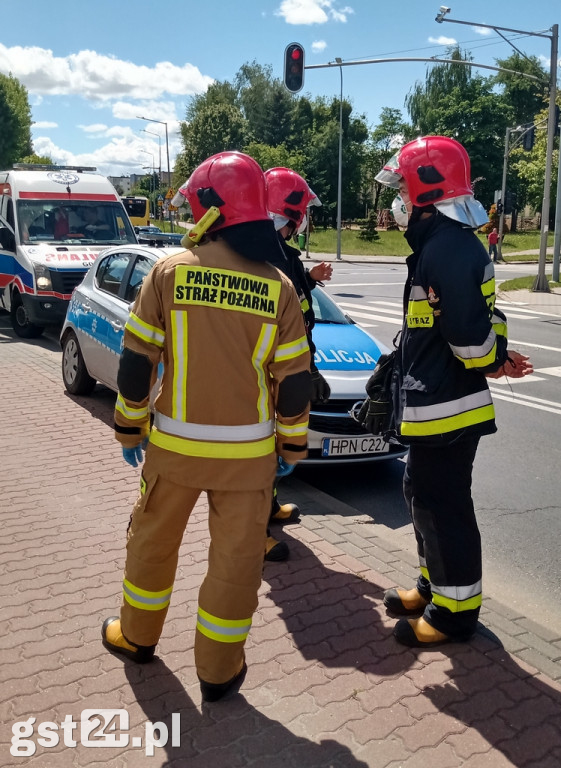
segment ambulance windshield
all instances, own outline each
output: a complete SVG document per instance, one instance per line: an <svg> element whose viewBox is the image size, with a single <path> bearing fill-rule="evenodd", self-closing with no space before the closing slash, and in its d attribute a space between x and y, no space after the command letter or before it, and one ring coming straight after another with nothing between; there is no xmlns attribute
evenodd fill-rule
<svg viewBox="0 0 561 768"><path fill-rule="evenodd" d="M56 200L40 199L42 200L18 200L17 205L17 215L20 239L23 244L42 243L78 244L87 245L100 242L106 245L129 243L136 243L136 236L121 203L116 202L94 201L81 201L63 202Z"/></svg>

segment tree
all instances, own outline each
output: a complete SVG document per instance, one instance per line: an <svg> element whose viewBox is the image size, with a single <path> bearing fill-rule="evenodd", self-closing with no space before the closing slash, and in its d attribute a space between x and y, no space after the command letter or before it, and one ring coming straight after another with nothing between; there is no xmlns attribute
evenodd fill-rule
<svg viewBox="0 0 561 768"><path fill-rule="evenodd" d="M383 208L389 208L396 192L376 182L375 177L385 164L396 152L401 146L411 140L414 136L412 126L404 121L400 110L384 107L380 114L380 121L371 133L365 147L364 161L362 167L362 197L365 204L370 205L376 210Z"/></svg>
<svg viewBox="0 0 561 768"><path fill-rule="evenodd" d="M472 179L478 178L478 186L474 191L485 207L489 207L494 198L494 190L500 187L502 173L504 149L504 137L507 126L512 124L513 110L506 97L493 91L494 79L472 74L468 66L457 64L438 64L428 71L425 83L417 83L408 96L406 102L412 121L423 135L446 135L459 141L466 149L470 157ZM449 52L448 57L471 62L471 55L463 56L457 48Z"/></svg>
<svg viewBox="0 0 561 768"><path fill-rule="evenodd" d="M263 66L255 62L242 65L235 78L235 85L237 92L237 101L250 128L250 136L253 141L274 146L284 143L290 135L292 119L293 100L284 87L280 80L273 78L271 66Z"/></svg>
<svg viewBox="0 0 561 768"><path fill-rule="evenodd" d="M32 154L31 131L31 114L27 89L11 74L7 76L0 74L0 168L9 168L14 162L18 162L24 157Z"/></svg>
<svg viewBox="0 0 561 768"><path fill-rule="evenodd" d="M53 165L52 157L48 156L40 156L36 154L31 154L21 158L20 162L25 163L32 164Z"/></svg>
<svg viewBox="0 0 561 768"><path fill-rule="evenodd" d="M542 65L537 57L526 57L515 53L506 59L497 59L496 63L499 67L537 76L542 81L538 82L522 76L501 72L494 76L493 80L499 87L504 97L511 107L512 121L511 127L534 121L534 117L543 107L548 98L549 82L549 74Z"/></svg>
<svg viewBox="0 0 561 768"><path fill-rule="evenodd" d="M377 214L375 210L371 209L364 225L360 227L358 238L369 242L373 242L379 240L380 236L377 230Z"/></svg>
<svg viewBox="0 0 561 768"><path fill-rule="evenodd" d="M178 158L176 163L174 181L174 186L180 186L196 167L208 157L222 151L242 150L246 142L248 131L247 124L238 107L225 103L211 103L207 105L202 103L190 123L181 123L181 133L184 146L184 150Z"/></svg>
<svg viewBox="0 0 561 768"><path fill-rule="evenodd" d="M277 146L271 146L263 143L251 142L244 147L244 152L254 158L259 164L264 171L276 167L286 167L290 168L305 177L306 158L303 153L289 150L284 143Z"/></svg>

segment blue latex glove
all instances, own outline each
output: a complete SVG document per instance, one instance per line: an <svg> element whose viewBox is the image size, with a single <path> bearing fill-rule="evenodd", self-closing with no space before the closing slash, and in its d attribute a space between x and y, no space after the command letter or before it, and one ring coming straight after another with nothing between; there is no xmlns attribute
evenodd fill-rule
<svg viewBox="0 0 561 768"><path fill-rule="evenodd" d="M144 458L143 453L147 446L148 442L148 438L145 438L143 441L133 448L127 448L123 447L122 450L123 457L126 462L133 467L137 467L142 463Z"/></svg>
<svg viewBox="0 0 561 768"><path fill-rule="evenodd" d="M291 474L294 469L296 465L294 464L290 464L283 459L280 455L278 458L278 466L276 474L276 477L279 478L285 477Z"/></svg>

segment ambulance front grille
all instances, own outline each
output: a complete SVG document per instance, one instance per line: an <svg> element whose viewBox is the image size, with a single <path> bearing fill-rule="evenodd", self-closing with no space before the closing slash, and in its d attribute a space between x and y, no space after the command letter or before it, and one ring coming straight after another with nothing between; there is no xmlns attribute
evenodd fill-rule
<svg viewBox="0 0 561 768"><path fill-rule="evenodd" d="M81 283L87 273L87 270L73 270L55 271L51 270L51 279L53 290L58 293L69 294Z"/></svg>

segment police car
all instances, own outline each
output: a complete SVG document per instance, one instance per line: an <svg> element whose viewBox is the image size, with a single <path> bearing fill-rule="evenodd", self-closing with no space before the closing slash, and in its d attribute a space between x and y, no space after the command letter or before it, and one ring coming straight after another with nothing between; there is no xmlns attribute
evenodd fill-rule
<svg viewBox="0 0 561 768"><path fill-rule="evenodd" d="M182 252L182 247L163 248L146 245L109 247L101 254L82 282L73 292L61 334L63 382L68 392L75 395L90 395L98 382L117 392L118 366L128 314L143 281L157 259L164 255ZM331 397L326 404L314 404L310 415L309 454L306 463L324 464L392 459L406 454L403 446L386 443L381 436L368 434L350 415L350 411L359 407L365 396L365 385L379 356L388 349L354 323L320 287L313 290L313 305L316 321L313 336L316 347L315 362L331 387Z"/></svg>

